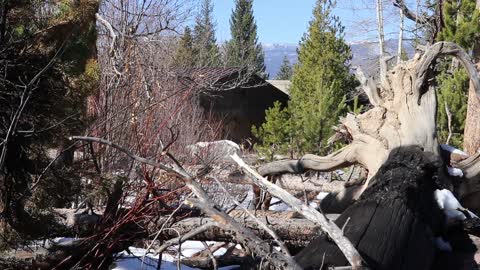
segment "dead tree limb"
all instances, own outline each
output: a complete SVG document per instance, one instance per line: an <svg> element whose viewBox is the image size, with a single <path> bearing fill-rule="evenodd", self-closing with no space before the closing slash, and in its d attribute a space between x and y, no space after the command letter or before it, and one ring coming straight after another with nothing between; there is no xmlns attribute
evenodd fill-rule
<svg viewBox="0 0 480 270"><path fill-rule="evenodd" d="M300 200L294 197L290 194L264 178L259 174L248 166L238 155L234 154L232 158L242 169L252 177L257 185L274 196L279 198L293 209L301 214L306 218L314 222L320 226L322 230L326 232L338 246L354 269L359 269L362 265L362 257L348 239L344 236L342 231L336 224L329 220L327 218L312 207L306 205Z"/></svg>
<svg viewBox="0 0 480 270"><path fill-rule="evenodd" d="M419 103L423 94L422 91L423 87L426 82L428 72L434 62L439 56L444 55L449 55L454 56L461 62L463 66L467 71L469 75L470 79L474 86L477 97L480 97L480 79L478 73L474 64L473 63L471 58L465 50L456 44L451 42L438 42L433 45L429 47L419 61L416 68L415 94L418 95Z"/></svg>
<svg viewBox="0 0 480 270"><path fill-rule="evenodd" d="M405 16L406 17L411 20L420 24L428 24L432 19L432 18L422 15L417 14L407 7L407 6L404 0L396 0L392 3L394 3L394 5L402 10Z"/></svg>
<svg viewBox="0 0 480 270"><path fill-rule="evenodd" d="M383 102L378 92L378 90L375 81L371 78L367 78L363 71L360 67L356 67L355 69L355 73L356 77L359 81L363 90L366 94L370 102L373 106L380 106Z"/></svg>
<svg viewBox="0 0 480 270"><path fill-rule="evenodd" d="M266 259L276 267L283 269L301 269L293 259L293 258L287 255L271 249L271 246L257 236L251 231L235 221L225 213L219 210L211 203L196 199L190 199L185 202L187 204L203 210L217 222L226 229L234 233L236 239L256 253Z"/></svg>
<svg viewBox="0 0 480 270"><path fill-rule="evenodd" d="M261 228L271 236L279 247L283 253L287 254L287 255L291 256L291 255L288 249L283 243L280 239L275 231L269 226L265 223L261 221L253 214L247 209L243 207L242 207L241 203L236 200L223 185L217 178L214 178L217 183L222 189L224 192L235 205L244 211L245 215L246 215L256 222L260 228Z"/></svg>
<svg viewBox="0 0 480 270"><path fill-rule="evenodd" d="M354 146L347 146L347 147L336 152L328 156L324 157L309 154L304 156L298 160L284 160L276 161L260 166L258 169L259 174L263 176L289 173L293 173L297 174L305 172L307 170L326 171L330 171L341 168L347 167L355 162L355 151Z"/></svg>
<svg viewBox="0 0 480 270"><path fill-rule="evenodd" d="M264 257L268 261L274 266L281 269L285 268L292 269L301 269L291 256L280 252L274 249L272 250L269 244L265 242L248 229L242 226L232 218L222 211L218 210L205 191L195 180L195 178L191 175L170 155L169 156L174 162L174 166L169 166L137 156L127 149L110 141L99 138L89 137L73 136L71 139L86 141L97 142L108 145L124 153L136 161L153 166L178 176L193 193L197 196L198 200L192 199L187 200L186 203L199 208L209 215L226 229L232 231L235 235L236 239L260 256Z"/></svg>
<svg viewBox="0 0 480 270"><path fill-rule="evenodd" d="M164 242L156 251L159 254L163 253L167 248L173 245L179 245L185 241L193 238L199 234L201 234L214 227L218 226L218 223L214 222L210 222L205 224L198 227L194 228L190 231L185 233L181 232L178 233L182 236L176 238L170 239Z"/></svg>
<svg viewBox="0 0 480 270"><path fill-rule="evenodd" d="M448 135L445 143L448 144L449 144L450 140L452 136L452 115L449 109L447 101L445 101L444 104L444 106L447 117L448 123L447 121L448 131Z"/></svg>

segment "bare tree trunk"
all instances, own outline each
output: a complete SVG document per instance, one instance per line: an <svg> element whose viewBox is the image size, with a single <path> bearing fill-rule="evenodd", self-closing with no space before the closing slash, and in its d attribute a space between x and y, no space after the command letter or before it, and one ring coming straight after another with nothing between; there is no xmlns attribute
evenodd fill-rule
<svg viewBox="0 0 480 270"><path fill-rule="evenodd" d="M480 101L476 98L475 89L471 81L470 84L468 98L467 116L466 117L464 135L464 143L463 145L464 151L470 155L476 154L480 148ZM477 37L473 46L473 53L472 57L478 68L480 64L480 38ZM480 9L480 0L477 0L477 9Z"/></svg>
<svg viewBox="0 0 480 270"><path fill-rule="evenodd" d="M379 55L380 73L380 78L384 78L386 74L387 70L386 62L384 60L385 55L384 34L384 30L383 11L383 7L382 0L377 0L376 5L377 20L377 24L379 39L379 51L380 57Z"/></svg>
<svg viewBox="0 0 480 270"><path fill-rule="evenodd" d="M404 22L404 13L402 9L399 9L400 17L399 35L398 42L397 55L397 59L396 63L400 63L402 56L403 44L403 40Z"/></svg>

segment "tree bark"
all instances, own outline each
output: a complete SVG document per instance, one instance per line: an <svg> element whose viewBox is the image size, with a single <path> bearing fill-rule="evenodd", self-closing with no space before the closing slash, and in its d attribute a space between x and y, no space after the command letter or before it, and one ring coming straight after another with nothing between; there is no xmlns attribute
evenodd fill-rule
<svg viewBox="0 0 480 270"><path fill-rule="evenodd" d="M476 97L475 88L471 82L470 82L468 98L467 117L466 115L464 134L464 141L463 145L464 151L470 155L474 155L479 151L480 147L480 100ZM472 56L475 63L476 63L477 69L480 67L480 39L478 36L474 43L472 52ZM478 9L480 9L480 0L477 0L476 7Z"/></svg>
<svg viewBox="0 0 480 270"><path fill-rule="evenodd" d="M268 221L268 223L277 234L286 244L293 251L305 247L314 236L323 234L319 226L308 220L296 218L294 219L289 219L270 217L268 217L262 221ZM215 221L210 218L199 218L190 218L177 222L171 226L172 230L165 230L159 237L164 240L167 240L178 236L177 232L182 235L194 229L203 225ZM190 240L207 241L217 241L230 242L236 240L232 237L232 233L217 227L212 227L206 231L195 236ZM258 226L258 224L250 218L245 218L239 217L234 219L247 228L255 232L258 237L265 240L272 241L272 237Z"/></svg>

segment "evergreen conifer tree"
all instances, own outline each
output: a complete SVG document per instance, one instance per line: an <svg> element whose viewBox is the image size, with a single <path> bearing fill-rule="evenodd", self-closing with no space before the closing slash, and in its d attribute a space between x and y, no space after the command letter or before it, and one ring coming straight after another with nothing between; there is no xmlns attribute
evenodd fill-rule
<svg viewBox="0 0 480 270"><path fill-rule="evenodd" d="M213 7L211 0L203 0L201 6L200 11L196 18L195 22L193 38L193 45L195 53L195 65L198 67L215 66L219 65L220 61L219 56L219 51L218 47L216 43L215 32L215 28L212 17Z"/></svg>
<svg viewBox="0 0 480 270"><path fill-rule="evenodd" d="M438 78L439 86L438 96L439 108L437 115L439 139L441 143L445 143L449 133L448 126L448 119L444 104L446 101L450 111L455 112L452 116L451 126L452 130L452 139L449 143L461 149L467 111L468 95L469 79L466 71L455 62L448 61L442 67L441 72ZM444 15L443 17L444 27L438 36L438 41L451 41L458 44L467 50L472 49L475 37L480 30L479 18L479 13L476 9L476 4L475 0L470 0L454 1L448 0L443 5Z"/></svg>
<svg viewBox="0 0 480 270"><path fill-rule="evenodd" d="M293 73L293 69L291 64L287 57L288 56L284 56L282 64L278 73L276 77L277 80L291 80L292 75Z"/></svg>
<svg viewBox="0 0 480 270"><path fill-rule="evenodd" d="M267 116L276 120L280 127L271 122L269 118L260 128L253 130L255 135L261 139L263 144L256 148L261 151L270 145L281 142L289 144L288 148L297 154L310 153L325 154L328 150L326 142L333 132L332 127L338 122L338 117L346 112L345 97L349 91L353 91L357 83L353 75L349 73L348 63L351 58L351 51L344 39L344 29L337 17L331 14L334 3L328 0L318 0L313 12L313 18L309 24L308 33L301 39L299 51L299 62L295 65L290 92L291 96L288 108L282 111L274 107L267 112ZM288 129L288 138L276 138L277 142L271 141L267 135L278 129L282 129L282 125ZM284 122L277 120L282 117L288 119ZM275 117L270 114L279 111ZM276 147L282 151L286 147Z"/></svg>
<svg viewBox="0 0 480 270"><path fill-rule="evenodd" d="M232 38L226 45L226 63L230 66L236 66L258 74L261 76L265 76L264 54L261 45L258 41L257 32L257 28L254 17L252 8L253 4L253 0L235 0L235 4L236 6L231 16L230 23L231 34Z"/></svg>
<svg viewBox="0 0 480 270"><path fill-rule="evenodd" d="M195 65L195 56L196 54L194 50L192 33L190 28L187 26L184 31L183 35L180 39L178 47L176 52L175 59L175 65L179 67L189 68L190 67L194 67Z"/></svg>

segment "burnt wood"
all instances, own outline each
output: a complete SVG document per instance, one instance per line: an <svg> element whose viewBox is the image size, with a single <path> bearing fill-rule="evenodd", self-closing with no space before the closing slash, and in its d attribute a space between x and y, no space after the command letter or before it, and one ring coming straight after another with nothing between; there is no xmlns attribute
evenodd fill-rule
<svg viewBox="0 0 480 270"><path fill-rule="evenodd" d="M424 269L431 269L435 256L434 237L442 233L444 229L443 214L434 201L433 193L438 187L439 168L437 160L430 160L433 155L423 152L419 147L403 147L395 149L373 179L370 185L357 202L346 209L335 222L340 227L344 226L344 233L359 251L370 269L403 269L407 270ZM307 269L318 269L321 265L328 266L347 266L348 262L334 243L323 235L310 243L306 248L296 255L296 259L301 266ZM323 262L323 253L325 257Z"/></svg>

